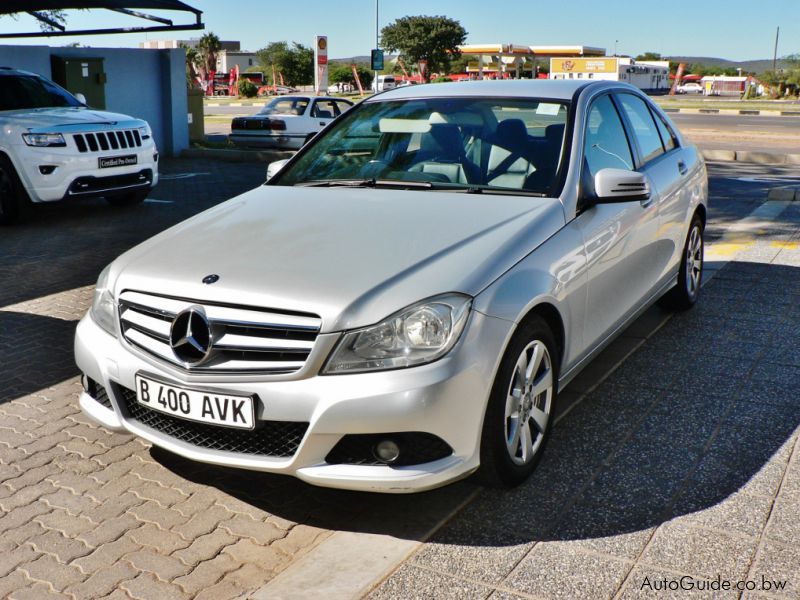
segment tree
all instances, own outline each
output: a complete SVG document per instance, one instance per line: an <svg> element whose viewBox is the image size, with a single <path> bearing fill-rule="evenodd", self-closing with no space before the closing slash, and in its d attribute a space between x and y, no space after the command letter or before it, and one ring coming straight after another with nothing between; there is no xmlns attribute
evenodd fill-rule
<svg viewBox="0 0 800 600"><path fill-rule="evenodd" d="M60 9L54 9L50 10L42 10L36 11L37 13L46 19L64 26L66 23L66 14L64 10ZM40 28L44 32L53 31L57 28L43 20L37 20ZM16 18L19 13L12 13L9 15L16 19Z"/></svg>
<svg viewBox="0 0 800 600"><path fill-rule="evenodd" d="M356 85L355 79L352 68L349 64L341 63L331 63L329 71L329 83L336 84L340 83L345 84ZM373 74L367 65L357 64L356 67L361 84L364 89L369 89L373 79Z"/></svg>
<svg viewBox="0 0 800 600"><path fill-rule="evenodd" d="M383 28L381 32L382 46L388 52L399 52L407 65L417 65L422 59L427 61L427 68L424 74L426 81L430 81L430 74L434 72L443 73L449 70L451 62L461 56L458 46L465 42L467 33L458 21L442 16L406 16Z"/></svg>
<svg viewBox="0 0 800 600"><path fill-rule="evenodd" d="M199 57L198 51L194 48L181 44L181 48L184 48L186 59L186 74L187 88L195 88L199 86L200 76L198 69Z"/></svg>
<svg viewBox="0 0 800 600"><path fill-rule="evenodd" d="M271 43L256 53L257 59L267 75L270 76L274 68L276 73L281 73L284 79L284 83L291 86L312 84L314 80L314 53L312 49L294 41L291 46L285 41Z"/></svg>
<svg viewBox="0 0 800 600"><path fill-rule="evenodd" d="M221 49L221 43L219 37L213 33L209 32L201 37L196 48L197 53L196 58L196 63L202 87L207 90L210 86L213 91L213 83L211 80L211 74L216 71L218 54Z"/></svg>
<svg viewBox="0 0 800 600"><path fill-rule="evenodd" d="M635 61L660 61L664 60L660 54L655 52L648 51L635 57Z"/></svg>
<svg viewBox="0 0 800 600"><path fill-rule="evenodd" d="M782 58L785 67L776 71L768 70L761 75L761 80L770 88L772 97L782 97L797 94L800 89L800 54L794 54Z"/></svg>

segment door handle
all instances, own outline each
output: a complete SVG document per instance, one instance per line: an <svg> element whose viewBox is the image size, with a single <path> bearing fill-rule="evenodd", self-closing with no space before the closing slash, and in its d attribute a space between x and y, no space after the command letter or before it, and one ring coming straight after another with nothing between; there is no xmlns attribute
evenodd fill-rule
<svg viewBox="0 0 800 600"><path fill-rule="evenodd" d="M678 169L681 175L686 175L688 172L688 168L684 161L679 161L678 164Z"/></svg>
<svg viewBox="0 0 800 600"><path fill-rule="evenodd" d="M326 124L326 122L320 122L320 126L325 126Z"/></svg>

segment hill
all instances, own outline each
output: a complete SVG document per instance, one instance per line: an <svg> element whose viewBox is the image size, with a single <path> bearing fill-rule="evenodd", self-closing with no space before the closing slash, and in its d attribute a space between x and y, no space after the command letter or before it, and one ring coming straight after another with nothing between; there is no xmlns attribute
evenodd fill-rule
<svg viewBox="0 0 800 600"><path fill-rule="evenodd" d="M763 59L740 61L733 61L725 59L713 57L683 56L671 56L666 58L671 61L680 63L681 62L689 64L701 64L709 67L732 68L741 68L743 72L748 73L752 72L758 74L772 69L772 59ZM786 66L785 62L779 59L777 63L779 68Z"/></svg>

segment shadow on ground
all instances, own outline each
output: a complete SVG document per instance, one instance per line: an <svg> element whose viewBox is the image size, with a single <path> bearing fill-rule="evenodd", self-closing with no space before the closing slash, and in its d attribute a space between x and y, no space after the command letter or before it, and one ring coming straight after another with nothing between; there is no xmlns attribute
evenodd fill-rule
<svg viewBox="0 0 800 600"><path fill-rule="evenodd" d="M602 538L648 530L674 517L710 508L745 487L756 494L773 495L783 471L769 461L777 454L789 455L788 441L800 424L800 360L794 350L800 335L800 268L750 263L730 263L705 289L701 303L688 313L676 315L616 371L558 424L537 473L524 485L514 490L486 490L433 539L442 544L501 546L522 544L539 540L565 540ZM292 478L204 466L154 448L153 457L179 475L217 488L274 514L331 529L350 529L404 535L395 523L426 518L437 511L455 506L476 488L468 482L413 496L391 496L335 491L308 486ZM376 505L392 519L360 521L359 514ZM406 534L415 539L420 529L409 525Z"/></svg>

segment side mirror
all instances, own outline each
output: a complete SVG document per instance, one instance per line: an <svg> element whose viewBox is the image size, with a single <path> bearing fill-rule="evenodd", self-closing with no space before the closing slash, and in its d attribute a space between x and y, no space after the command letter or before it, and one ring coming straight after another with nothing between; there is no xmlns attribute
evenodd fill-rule
<svg viewBox="0 0 800 600"><path fill-rule="evenodd" d="M651 194L649 184L645 175L639 172L613 168L606 168L597 172L594 178L594 184L596 196L595 203L608 203L649 200Z"/></svg>
<svg viewBox="0 0 800 600"><path fill-rule="evenodd" d="M267 168L266 179L268 181L278 173L285 165L290 159L282 159L284 160L275 161L269 164Z"/></svg>
<svg viewBox="0 0 800 600"><path fill-rule="evenodd" d="M73 95L78 101L85 105L87 105L87 101L85 96L81 93L77 93Z"/></svg>

